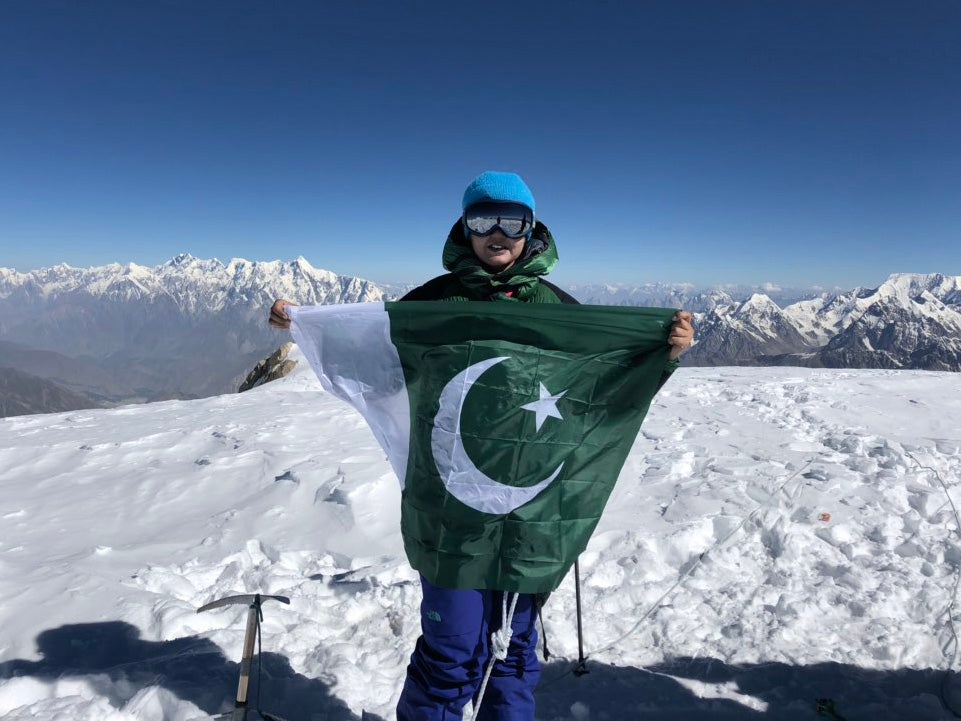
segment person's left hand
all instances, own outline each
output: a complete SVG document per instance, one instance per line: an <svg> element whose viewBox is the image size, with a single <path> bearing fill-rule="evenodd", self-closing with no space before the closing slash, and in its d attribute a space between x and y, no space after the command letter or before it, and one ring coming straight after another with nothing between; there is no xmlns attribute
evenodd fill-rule
<svg viewBox="0 0 961 721"><path fill-rule="evenodd" d="M283 299L278 299L274 301L270 310L268 322L271 326L283 330L289 330L291 322L286 310L287 307L298 305Z"/></svg>
<svg viewBox="0 0 961 721"><path fill-rule="evenodd" d="M692 317L692 313L685 311L679 311L674 317L668 342L671 346L669 358L673 360L677 358L684 352L692 346L694 338L694 329L691 321Z"/></svg>

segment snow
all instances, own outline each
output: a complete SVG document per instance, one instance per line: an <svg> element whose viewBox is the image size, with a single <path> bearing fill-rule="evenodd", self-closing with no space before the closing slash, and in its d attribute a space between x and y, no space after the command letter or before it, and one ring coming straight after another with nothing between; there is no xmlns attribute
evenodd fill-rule
<svg viewBox="0 0 961 721"><path fill-rule="evenodd" d="M577 656L572 578L553 594L543 613L550 651L538 695L538 720L666 719L817 719L815 701L828 697L844 719L950 719L938 696L945 668L956 668L956 645L950 623L961 557L955 505L961 501L961 373L783 368L682 368L658 396L581 565L588 676L570 673ZM115 721L205 718L231 707L247 611L241 605L197 615L196 608L225 595L256 592L287 595L292 605L264 604L262 707L292 719L391 719L418 628L419 586L403 555L399 526L399 488L384 456L356 412L322 391L303 362L292 376L244 394L5 419L0 429L0 718Z"/></svg>

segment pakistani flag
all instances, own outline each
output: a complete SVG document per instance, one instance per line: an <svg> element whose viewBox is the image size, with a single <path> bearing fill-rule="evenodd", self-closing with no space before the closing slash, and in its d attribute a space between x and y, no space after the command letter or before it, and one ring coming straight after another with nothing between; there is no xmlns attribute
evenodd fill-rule
<svg viewBox="0 0 961 721"><path fill-rule="evenodd" d="M403 486L402 531L409 562L433 584L449 588L481 588L533 593L555 590L591 536L669 361L668 332L675 310L559 304L398 302L288 308L293 336L327 390L353 405L367 420Z"/></svg>

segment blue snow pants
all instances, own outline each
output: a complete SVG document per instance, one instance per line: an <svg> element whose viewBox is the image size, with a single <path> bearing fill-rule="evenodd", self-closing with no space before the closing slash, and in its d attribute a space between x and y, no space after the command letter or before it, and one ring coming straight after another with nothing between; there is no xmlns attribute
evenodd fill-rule
<svg viewBox="0 0 961 721"><path fill-rule="evenodd" d="M422 575L421 634L412 655L405 684L397 708L397 721L456 721L462 719L462 709L479 691L490 655L490 634L501 628L503 591L453 590L433 586ZM476 721L534 721L534 689L540 677L540 668L536 653L537 638L535 596L522 593L518 599L512 624L513 634L506 659L495 664Z"/></svg>

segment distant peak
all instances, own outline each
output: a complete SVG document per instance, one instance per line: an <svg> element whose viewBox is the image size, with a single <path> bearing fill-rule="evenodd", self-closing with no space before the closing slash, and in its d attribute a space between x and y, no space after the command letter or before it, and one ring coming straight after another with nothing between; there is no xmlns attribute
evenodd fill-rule
<svg viewBox="0 0 961 721"><path fill-rule="evenodd" d="M939 273L934 273L930 274L926 273L914 273L902 272L900 273L893 273L889 275L888 282L903 280L920 280L941 279L945 276Z"/></svg>
<svg viewBox="0 0 961 721"><path fill-rule="evenodd" d="M769 307L771 306L778 307L774 301L765 294L761 293L753 293L748 300L744 301L744 307Z"/></svg>
<svg viewBox="0 0 961 721"><path fill-rule="evenodd" d="M875 293L882 297L892 295L907 297L920 295L923 291L929 291L938 297L956 294L961 291L961 276L951 276L938 273L923 274L919 273L896 273L890 275L887 280L875 289Z"/></svg>

